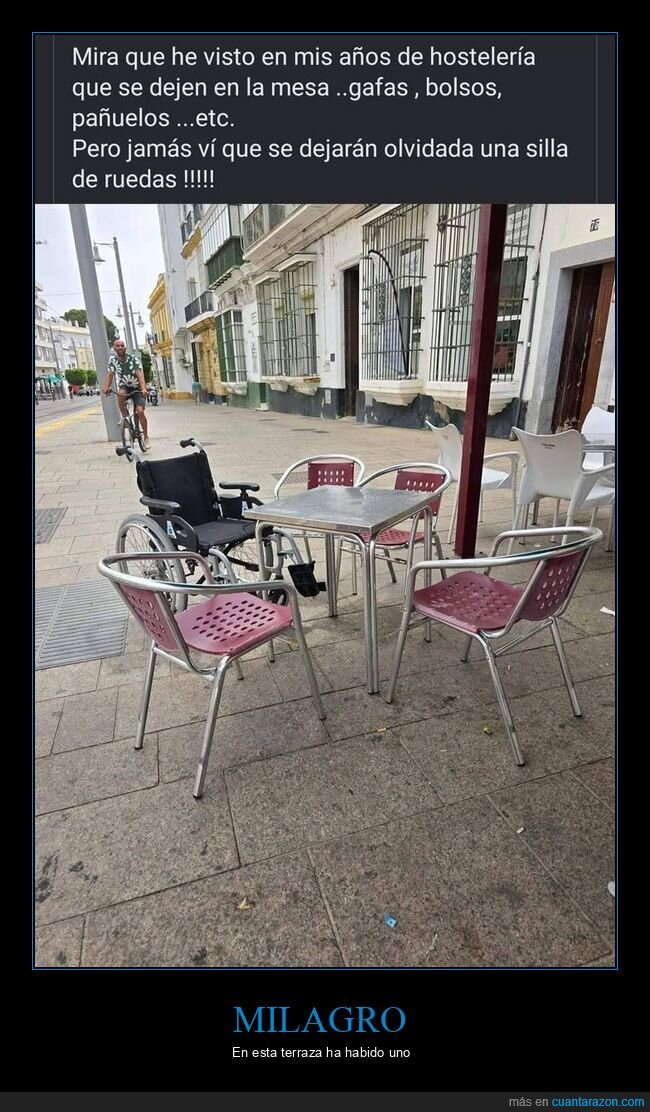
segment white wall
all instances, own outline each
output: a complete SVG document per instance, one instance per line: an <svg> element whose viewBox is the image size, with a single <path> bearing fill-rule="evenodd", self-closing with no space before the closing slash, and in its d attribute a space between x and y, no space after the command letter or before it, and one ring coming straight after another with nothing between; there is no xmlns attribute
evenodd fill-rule
<svg viewBox="0 0 650 1112"><path fill-rule="evenodd" d="M359 263L362 249L362 229L358 220L352 219L326 235L318 243L320 250L320 279L317 291L317 318L319 371L322 388L340 389L345 386L344 280L343 270ZM330 358L332 353L335 357L333 362Z"/></svg>

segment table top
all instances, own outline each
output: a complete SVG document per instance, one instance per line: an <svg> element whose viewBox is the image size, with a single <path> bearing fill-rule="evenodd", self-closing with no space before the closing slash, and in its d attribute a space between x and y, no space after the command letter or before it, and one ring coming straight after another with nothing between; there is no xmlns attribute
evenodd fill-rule
<svg viewBox="0 0 650 1112"><path fill-rule="evenodd" d="M602 438L600 439L586 439L583 435L583 452L591 451L598 452L616 452L615 440Z"/></svg>
<svg viewBox="0 0 650 1112"><path fill-rule="evenodd" d="M310 528L323 531L359 534L368 532L374 534L388 528L425 509L432 501L432 492L394 490L366 487L323 486L254 507L244 512L244 517L273 524Z"/></svg>

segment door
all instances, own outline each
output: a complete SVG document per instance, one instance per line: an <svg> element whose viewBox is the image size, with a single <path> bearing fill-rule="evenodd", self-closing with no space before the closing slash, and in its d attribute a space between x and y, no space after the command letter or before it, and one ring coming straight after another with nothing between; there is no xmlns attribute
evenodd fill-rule
<svg viewBox="0 0 650 1112"><path fill-rule="evenodd" d="M593 405L614 283L615 265L613 261L599 265L576 269L574 272L553 417L553 431L579 427Z"/></svg>
<svg viewBox="0 0 650 1112"><path fill-rule="evenodd" d="M359 266L344 270L344 330L345 348L344 352L345 364L345 416L354 416L356 412L356 401L359 383Z"/></svg>

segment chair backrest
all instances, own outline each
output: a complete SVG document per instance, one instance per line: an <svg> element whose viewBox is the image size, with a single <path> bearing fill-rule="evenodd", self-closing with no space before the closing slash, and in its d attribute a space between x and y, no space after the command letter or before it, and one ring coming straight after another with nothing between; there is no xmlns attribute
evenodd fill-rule
<svg viewBox="0 0 650 1112"><path fill-rule="evenodd" d="M521 482L518 500L520 504L526 504L538 497L550 497L570 500L582 469L582 437L576 429L556 434L540 435L529 433L513 427L513 432L521 444L526 467Z"/></svg>
<svg viewBox="0 0 650 1112"><path fill-rule="evenodd" d="M279 498L280 492L291 473L306 467L307 471L307 489L311 490L324 485L349 486L359 485L365 473L365 467L361 460L356 457L343 454L328 454L320 456L308 457L297 461L286 469L276 484L274 491L275 499Z"/></svg>
<svg viewBox="0 0 650 1112"><path fill-rule="evenodd" d="M160 647L169 651L175 651L179 648L178 639L180 635L170 609L165 603L164 597L149 589L128 585L114 581L114 586L149 637Z"/></svg>
<svg viewBox="0 0 650 1112"><path fill-rule="evenodd" d="M417 461L397 464L380 469L365 478L359 485L364 487L379 478L385 475L395 474L394 490L426 491L439 492L437 496L430 501L429 505L434 515L438 515L442 494L452 482L451 475L447 469L437 464L431 464Z"/></svg>
<svg viewBox="0 0 650 1112"><path fill-rule="evenodd" d="M461 471L463 440L459 431L453 424L437 427L426 421L426 425L434 434L439 450L439 464L448 470L454 483L459 481Z"/></svg>
<svg viewBox="0 0 650 1112"><path fill-rule="evenodd" d="M307 474L307 489L313 489L324 485L345 486L350 487L354 485L354 463L342 460L329 462L313 460L308 463Z"/></svg>
<svg viewBox="0 0 650 1112"><path fill-rule="evenodd" d="M200 451L163 460L141 460L136 465L138 487L145 496L180 503L178 514L194 527L220 518L219 500L214 485L209 463L205 453Z"/></svg>
<svg viewBox="0 0 650 1112"><path fill-rule="evenodd" d="M527 585L515 620L540 621L556 615L566 607L576 585L584 563L589 554L589 547L562 555L561 550L558 555L540 561Z"/></svg>
<svg viewBox="0 0 650 1112"><path fill-rule="evenodd" d="M583 437L587 440L601 440L614 441L615 435L615 414L594 406L589 412L586 417L581 430Z"/></svg>

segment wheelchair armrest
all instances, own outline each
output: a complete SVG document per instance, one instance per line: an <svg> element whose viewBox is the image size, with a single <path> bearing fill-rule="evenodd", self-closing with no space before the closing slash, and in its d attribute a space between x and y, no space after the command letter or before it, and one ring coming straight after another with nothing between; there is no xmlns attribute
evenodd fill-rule
<svg viewBox="0 0 650 1112"><path fill-rule="evenodd" d="M180 504L172 501L168 501L141 496L139 501L145 506L172 514L181 509Z"/></svg>
<svg viewBox="0 0 650 1112"><path fill-rule="evenodd" d="M219 482L219 488L226 490L239 490L242 492L249 491L259 491L260 485L256 483L248 482L234 482Z"/></svg>

